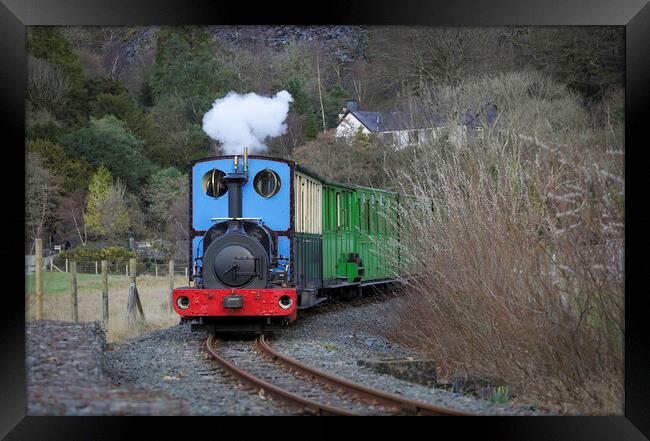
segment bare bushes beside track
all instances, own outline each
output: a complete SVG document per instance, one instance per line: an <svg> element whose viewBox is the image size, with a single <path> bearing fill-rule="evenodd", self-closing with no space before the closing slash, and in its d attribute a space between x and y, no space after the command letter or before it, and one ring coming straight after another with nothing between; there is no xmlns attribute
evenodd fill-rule
<svg viewBox="0 0 650 441"><path fill-rule="evenodd" d="M470 137L455 143L443 138L415 149L411 161L392 175L400 192L413 195L401 209L402 241L408 251L401 256L406 265L419 265L424 277L410 283L410 294L404 297L389 328L393 338L429 351L454 373L473 373L508 384L519 398L560 411L602 414L622 413L623 395L624 277L623 266L624 208L622 91L585 112L576 95L536 74L512 74L473 82L440 92L436 99L453 107L488 98L500 106L498 132Z"/></svg>

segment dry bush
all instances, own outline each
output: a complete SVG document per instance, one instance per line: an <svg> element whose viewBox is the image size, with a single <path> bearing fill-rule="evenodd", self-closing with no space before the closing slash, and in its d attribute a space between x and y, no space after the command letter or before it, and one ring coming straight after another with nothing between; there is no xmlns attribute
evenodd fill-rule
<svg viewBox="0 0 650 441"><path fill-rule="evenodd" d="M42 59L29 56L27 66L27 98L29 102L34 110L49 111L60 111L66 108L70 98L71 86L70 82L66 76L61 70Z"/></svg>
<svg viewBox="0 0 650 441"><path fill-rule="evenodd" d="M594 126L588 122L597 120L581 109L577 98L565 89L534 74L515 74L477 82L447 93L449 101L461 102L472 92L490 96L501 108L499 132L479 142L467 140L454 144L442 140L414 150L406 168L392 172L396 184L407 197L401 209L402 264L409 268L419 268L420 278L406 282L412 289L394 312L388 331L394 338L428 351L452 374L478 374L513 387L518 399L562 411L601 414L621 414L623 401L624 272L622 259L624 230L623 144L621 126Z"/></svg>

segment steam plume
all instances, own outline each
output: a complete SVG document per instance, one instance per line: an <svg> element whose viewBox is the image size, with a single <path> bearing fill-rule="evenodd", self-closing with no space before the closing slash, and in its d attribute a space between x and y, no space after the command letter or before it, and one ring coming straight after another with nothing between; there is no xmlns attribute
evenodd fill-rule
<svg viewBox="0 0 650 441"><path fill-rule="evenodd" d="M285 122L289 109L289 103L293 102L293 97L284 89L271 98L251 93L241 95L231 91L224 97L216 100L211 109L203 116L203 130L210 137L221 142L225 154L234 154L242 152L243 147L248 147L251 152L263 152L267 147L264 143L266 138L279 136L286 133L287 126Z"/></svg>

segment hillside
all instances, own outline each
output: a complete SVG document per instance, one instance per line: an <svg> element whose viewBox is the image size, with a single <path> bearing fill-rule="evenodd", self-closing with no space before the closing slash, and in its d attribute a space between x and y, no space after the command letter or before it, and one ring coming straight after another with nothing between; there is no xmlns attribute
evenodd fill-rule
<svg viewBox="0 0 650 441"><path fill-rule="evenodd" d="M286 89L293 98L284 135L267 140L268 154L299 159L330 177L368 185L389 186L383 167L392 153L374 141L351 149L336 144L326 132L335 126L345 100L354 97L365 110L389 110L406 103L444 108L447 91L484 77L532 69L580 94L585 105L593 106L622 85L623 35L612 28L597 29L512 27L475 29L457 28L415 28L350 26L282 26L130 27L37 27L28 29L29 72L27 117L28 191L33 202L27 204L26 251L30 250L36 235L57 243L68 241L73 245L126 245L128 236L156 243L160 251L183 260L187 210L185 182L188 161L219 152L220 144L203 133L201 120L213 101L231 91L272 95ZM460 106L474 106L478 95L494 100L485 90L466 96ZM349 170L350 159L341 160L348 152L361 159L361 169ZM110 216L102 211L108 196L116 200ZM332 160L320 158L317 152L340 151ZM157 188L168 189L164 197Z"/></svg>

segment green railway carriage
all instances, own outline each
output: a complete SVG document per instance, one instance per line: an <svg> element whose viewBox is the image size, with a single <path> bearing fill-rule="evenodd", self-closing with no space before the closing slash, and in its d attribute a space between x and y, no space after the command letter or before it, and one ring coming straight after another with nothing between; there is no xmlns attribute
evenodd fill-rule
<svg viewBox="0 0 650 441"><path fill-rule="evenodd" d="M293 163L293 233L294 279L300 308L309 307L335 293L358 294L363 287L394 282L397 272L395 266L397 259L385 259L386 253L399 258L399 245L398 214L399 194L385 190L332 182L323 178L303 167Z"/></svg>

